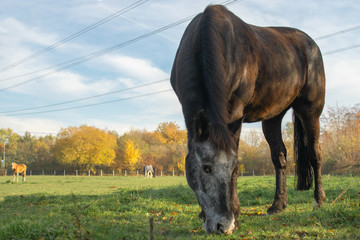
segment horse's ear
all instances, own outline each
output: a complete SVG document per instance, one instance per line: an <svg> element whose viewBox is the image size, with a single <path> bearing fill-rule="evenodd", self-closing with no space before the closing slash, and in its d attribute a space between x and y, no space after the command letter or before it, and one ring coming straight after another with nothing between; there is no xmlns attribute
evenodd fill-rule
<svg viewBox="0 0 360 240"><path fill-rule="evenodd" d="M200 142L206 141L209 137L209 124L207 116L205 111L204 110L200 110L196 115L194 121L194 132L197 140L202 141Z"/></svg>

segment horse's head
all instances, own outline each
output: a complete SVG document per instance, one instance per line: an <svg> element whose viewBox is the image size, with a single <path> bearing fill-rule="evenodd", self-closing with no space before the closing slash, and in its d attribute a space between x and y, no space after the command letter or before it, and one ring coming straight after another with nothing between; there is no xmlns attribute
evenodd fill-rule
<svg viewBox="0 0 360 240"><path fill-rule="evenodd" d="M221 149L211 135L211 127L204 112L200 112L195 118L193 131L189 138L189 152L186 158L186 173L188 184L195 192L199 203L202 209L200 216L204 218L204 228L209 233L221 233L230 234L235 227L239 213L239 201L237 196L236 185L238 170L237 150L233 145L230 149Z"/></svg>
<svg viewBox="0 0 360 240"><path fill-rule="evenodd" d="M15 168L17 164L14 162L10 163L12 164L12 170Z"/></svg>

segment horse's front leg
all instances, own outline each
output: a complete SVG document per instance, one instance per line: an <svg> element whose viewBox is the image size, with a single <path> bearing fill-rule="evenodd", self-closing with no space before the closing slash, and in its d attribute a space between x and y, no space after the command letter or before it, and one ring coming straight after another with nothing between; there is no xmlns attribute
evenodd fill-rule
<svg viewBox="0 0 360 240"><path fill-rule="evenodd" d="M267 211L268 214L273 214L281 212L286 208L288 199L286 185L286 166L287 162L286 157L286 149L284 144L282 140L281 131L281 124L282 116L279 116L270 120L264 121L262 125L264 134L267 141L270 147L272 160L275 167L276 175L276 189L275 194L274 201L271 207Z"/></svg>

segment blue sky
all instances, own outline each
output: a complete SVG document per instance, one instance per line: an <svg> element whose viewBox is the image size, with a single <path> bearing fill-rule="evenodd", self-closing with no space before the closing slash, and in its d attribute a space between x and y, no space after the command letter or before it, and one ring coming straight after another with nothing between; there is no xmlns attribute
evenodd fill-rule
<svg viewBox="0 0 360 240"><path fill-rule="evenodd" d="M176 26L70 68L57 71L59 64L126 42L175 22L203 11L207 5L224 1L190 0L176 0L172 1L148 0L137 7L49 51L21 64L0 72L0 128L10 128L21 135L28 131L35 135L51 134L56 135L61 128L85 124L122 133L132 128L154 130L160 122L175 121L184 127L180 104L167 81L112 94L107 93L168 79L177 47L184 30L189 22ZM1 0L0 5L0 69L3 69L131 5L140 0L64 0L60 1L30 0ZM360 26L360 6L357 0L300 1L278 0L240 0L227 7L245 21L251 24L262 26L286 26L298 28L315 38L354 27ZM360 86L360 47L332 54L326 54L332 51L360 44L360 27L358 29L317 41L323 53L327 80L326 106L344 105L350 106L360 102L359 92ZM18 110L57 104L82 98L88 99L65 104L25 111ZM244 125L244 133L252 128L259 128L260 124ZM106 94L98 98L87 98L101 94ZM51 111L65 108L74 108L63 111ZM46 71L30 73L47 68ZM85 105L93 105L88 107L76 108ZM290 121L289 114L284 121Z"/></svg>

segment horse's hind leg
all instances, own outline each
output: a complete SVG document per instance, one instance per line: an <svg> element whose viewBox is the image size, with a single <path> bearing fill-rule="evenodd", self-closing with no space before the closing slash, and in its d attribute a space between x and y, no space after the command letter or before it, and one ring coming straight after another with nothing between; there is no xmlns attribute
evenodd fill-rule
<svg viewBox="0 0 360 240"><path fill-rule="evenodd" d="M321 176L321 152L319 140L320 138L320 126L319 117L318 117L310 111L308 112L303 112L297 113L300 118L305 131L307 147L307 151L306 155L313 169L315 186L314 193L314 208L320 207L324 202L326 197L325 192L322 185Z"/></svg>
<svg viewBox="0 0 360 240"><path fill-rule="evenodd" d="M270 147L271 153L271 157L275 168L276 174L276 189L275 194L274 201L271 207L267 211L268 214L273 214L278 213L282 211L286 208L288 199L286 187L286 166L287 162L286 157L286 149L282 139L281 130L281 122L286 110L283 113L276 117L272 119L268 120L262 122L263 131L266 139Z"/></svg>
<svg viewBox="0 0 360 240"><path fill-rule="evenodd" d="M27 181L26 180L26 169L23 173L23 182Z"/></svg>

